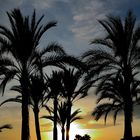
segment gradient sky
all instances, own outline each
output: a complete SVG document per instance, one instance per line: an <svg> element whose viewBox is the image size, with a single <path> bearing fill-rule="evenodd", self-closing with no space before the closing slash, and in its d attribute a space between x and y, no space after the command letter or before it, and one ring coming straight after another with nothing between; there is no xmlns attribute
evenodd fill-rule
<svg viewBox="0 0 140 140"><path fill-rule="evenodd" d="M67 52L73 55L77 56L94 46L89 45L90 40L103 35L102 29L97 20L106 18L104 17L109 14L118 15L124 17L128 9L132 9L137 18L137 21L140 21L140 0L0 0L0 24L8 26L8 19L6 13L14 8L20 8L25 15L31 15L34 9L36 9L37 15L40 16L43 14L45 15L44 22L54 20L58 21L58 26L48 31L47 33L41 41L41 47L46 46L50 42L55 41L62 45ZM90 115L95 106L95 100L94 91L90 91L90 95L75 104L75 109L81 107L83 119L77 122L77 125L83 130L88 130L89 134L96 140L119 140L123 135L123 116L120 114L117 120L116 126L114 126L110 116L107 122L107 124L105 127L103 119L96 123ZM20 105L11 103L0 108L0 124L11 123L15 127L11 130L6 130L2 133L0 133L0 140L19 140L20 138L21 117L20 112ZM133 135L140 135L140 114L139 107L134 108L133 131ZM51 131L51 123L44 120L40 120L41 124L42 137L46 137L46 131L49 132ZM30 122L31 130L31 140L36 140L34 130L34 122L32 112L31 114ZM17 95L13 92L7 90L4 97L1 97L0 101L5 99ZM45 113L41 110L41 114ZM83 131L80 132L84 133Z"/></svg>

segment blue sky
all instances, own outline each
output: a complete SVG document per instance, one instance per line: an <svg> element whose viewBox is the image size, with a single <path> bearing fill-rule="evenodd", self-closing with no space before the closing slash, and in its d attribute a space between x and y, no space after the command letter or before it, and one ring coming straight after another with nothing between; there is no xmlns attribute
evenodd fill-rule
<svg viewBox="0 0 140 140"><path fill-rule="evenodd" d="M91 47L92 47L89 43L91 39L93 39L102 35L103 31L97 20L106 18L105 17L105 16L110 14L117 15L124 17L125 16L128 9L132 9L139 20L140 16L140 1L138 0L84 0L0 0L0 16L1 18L0 23L3 24L3 22L6 26L8 24L6 15L6 11L9 11L14 8L21 8L23 13L28 15L32 13L33 9L36 9L38 16L45 15L44 22L47 22L52 20L56 20L58 23L57 27L50 30L45 37L42 42L42 46L46 46L48 42L55 41L63 45L64 49L69 53L71 54L78 55L86 50Z"/></svg>
<svg viewBox="0 0 140 140"><path fill-rule="evenodd" d="M10 12L14 8L20 8L25 15L31 15L31 14L35 8L38 16L45 15L43 22L45 23L49 21L54 20L58 22L58 25L47 32L41 41L41 46L47 46L48 43L55 41L62 45L65 50L69 53L73 55L79 56L80 54L93 47L93 46L89 44L92 39L103 36L103 30L99 24L97 20L104 19L106 16L111 14L121 16L122 18L127 14L128 9L132 9L137 18L137 20L140 24L140 0L0 0L0 24L8 26L8 19L6 15L6 11ZM8 107L1 108L0 112L0 116L1 120L4 119L10 123L10 120L14 120L17 124L15 131L20 128L19 120L20 116L20 108L16 106L13 107L10 103L10 106ZM91 96L77 104L82 105L85 110L84 106L89 102L91 108L87 108L88 112L92 111L95 104L95 102L92 103L92 99L94 101ZM136 108L137 115L136 113L134 119L140 120L140 113L139 108ZM86 123L90 117L89 114L84 114L86 118L82 123ZM96 126L98 128L105 127L105 126L98 124ZM7 96L11 97L13 96L9 90ZM15 114L12 114L9 110L15 111ZM91 123L90 126L95 128L95 124L94 123L94 127ZM0 139L4 139L1 134ZM16 120L13 118L19 118ZM10 116L12 119L9 119ZM113 129L116 130L118 129Z"/></svg>

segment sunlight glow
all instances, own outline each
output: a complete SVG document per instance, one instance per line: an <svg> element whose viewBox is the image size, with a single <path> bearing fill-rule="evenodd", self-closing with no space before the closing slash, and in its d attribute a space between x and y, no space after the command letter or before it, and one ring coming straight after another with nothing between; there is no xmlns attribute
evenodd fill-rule
<svg viewBox="0 0 140 140"><path fill-rule="evenodd" d="M50 139L49 134L48 136L48 132L41 132L41 136L42 140L45 140ZM51 137L52 137L52 136L51 135Z"/></svg>
<svg viewBox="0 0 140 140"><path fill-rule="evenodd" d="M78 124L74 123L72 123L70 127L71 127L70 130L70 140L74 140L74 138L76 134L83 135L84 132L85 134L84 130L80 129L80 126Z"/></svg>
<svg viewBox="0 0 140 140"><path fill-rule="evenodd" d="M72 123L70 127L71 127L70 130L70 140L74 140L76 134L78 134L82 136L85 136L83 135L87 134L91 136L91 140L93 139L96 140L97 138L98 136L99 138L99 134L96 130L86 129L81 129L79 124L73 123ZM53 139L53 135L52 131L48 132L43 132L41 133L42 139L43 140L44 140L51 139L49 140ZM60 129L58 127L58 140L61 140L62 138Z"/></svg>

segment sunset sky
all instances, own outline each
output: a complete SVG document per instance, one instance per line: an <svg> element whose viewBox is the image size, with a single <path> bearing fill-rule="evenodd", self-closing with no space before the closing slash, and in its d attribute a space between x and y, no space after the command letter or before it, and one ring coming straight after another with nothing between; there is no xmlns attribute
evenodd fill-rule
<svg viewBox="0 0 140 140"><path fill-rule="evenodd" d="M132 9L137 18L137 20L140 24L140 0L0 0L0 24L4 25L8 27L8 19L6 13L14 8L20 8L25 15L31 15L34 9L36 9L37 15L40 16L43 14L45 15L43 22L47 22L53 20L57 21L58 23L57 27L50 29L41 41L41 47L46 46L50 42L56 41L63 46L67 53L77 56L94 46L90 45L89 46L90 40L103 35L103 31L97 20L104 19L106 15L112 14L121 16L122 18L125 16L128 9ZM107 123L105 126L102 118L99 122L94 121L94 119L91 115L91 113L95 107L96 102L96 98L94 95L94 90L91 90L88 96L75 103L73 110L80 108L82 112L79 114L84 118L76 122L72 125L72 133L77 132L74 134L72 134L71 140L76 133L83 135L87 133L91 136L93 140L120 140L123 136L123 118L122 113L118 115L116 126L113 125L113 120L110 115L107 121ZM0 140L20 140L21 124L21 113L20 104L10 103L5 105L0 108L0 125L8 123L13 125L13 130L4 130L0 135ZM134 107L133 130L133 135L140 135L140 107ZM52 126L51 122L47 121L43 119L44 120L40 120L41 128L42 140L44 140L51 135ZM30 124L31 130L31 140L36 140L33 115L31 110ZM1 97L0 102L10 97L16 96L16 93L8 90L10 86L9 85L4 96L5 97ZM47 113L42 109L40 115Z"/></svg>

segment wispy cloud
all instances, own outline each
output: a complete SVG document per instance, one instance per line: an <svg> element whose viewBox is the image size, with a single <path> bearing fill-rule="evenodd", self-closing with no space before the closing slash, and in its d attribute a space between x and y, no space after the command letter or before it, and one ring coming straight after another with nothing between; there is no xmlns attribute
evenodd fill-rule
<svg viewBox="0 0 140 140"><path fill-rule="evenodd" d="M140 119L140 112L139 105L138 105L134 107L134 116L136 119Z"/></svg>
<svg viewBox="0 0 140 140"><path fill-rule="evenodd" d="M95 121L93 115L92 117L90 112L86 114L87 115L81 116L84 118L76 122L80 122L79 123L82 129L100 129L109 127L114 126L113 121L111 116L109 116L106 124L105 125L104 121L102 117L100 121ZM122 118L120 115L118 118L118 122L117 120L116 125L118 125L122 122Z"/></svg>
<svg viewBox="0 0 140 140"><path fill-rule="evenodd" d="M48 132L52 131L52 126L53 128L52 123L44 123L42 124L41 125L41 132Z"/></svg>
<svg viewBox="0 0 140 140"><path fill-rule="evenodd" d="M82 39L86 39L88 40L92 38L94 37L92 36L96 36L99 35L100 27L97 20L99 19L103 19L105 17L106 13L108 13L109 10L105 10L104 3L100 1L94 0L96 1L88 1L88 2L86 1L84 2L80 5L79 6L77 10L75 7L75 11L73 13L73 17L74 23L72 27L71 26L71 30L75 35L75 36Z"/></svg>
<svg viewBox="0 0 140 140"><path fill-rule="evenodd" d="M82 39L89 40L98 37L102 36L103 31L97 20L101 20L105 18L107 14L108 15L110 14L117 15L124 15L128 9L130 9L136 6L139 2L135 0L135 3L131 4L130 0L119 1L113 0L92 0L94 1L89 0L83 1L85 0L81 0L74 8L73 13L73 18L74 22L70 30L74 33L75 37Z"/></svg>
<svg viewBox="0 0 140 140"><path fill-rule="evenodd" d="M39 10L45 10L51 7L57 2L62 2L67 3L70 1L68 0L27 0L23 3L30 5L33 5L31 6Z"/></svg>

